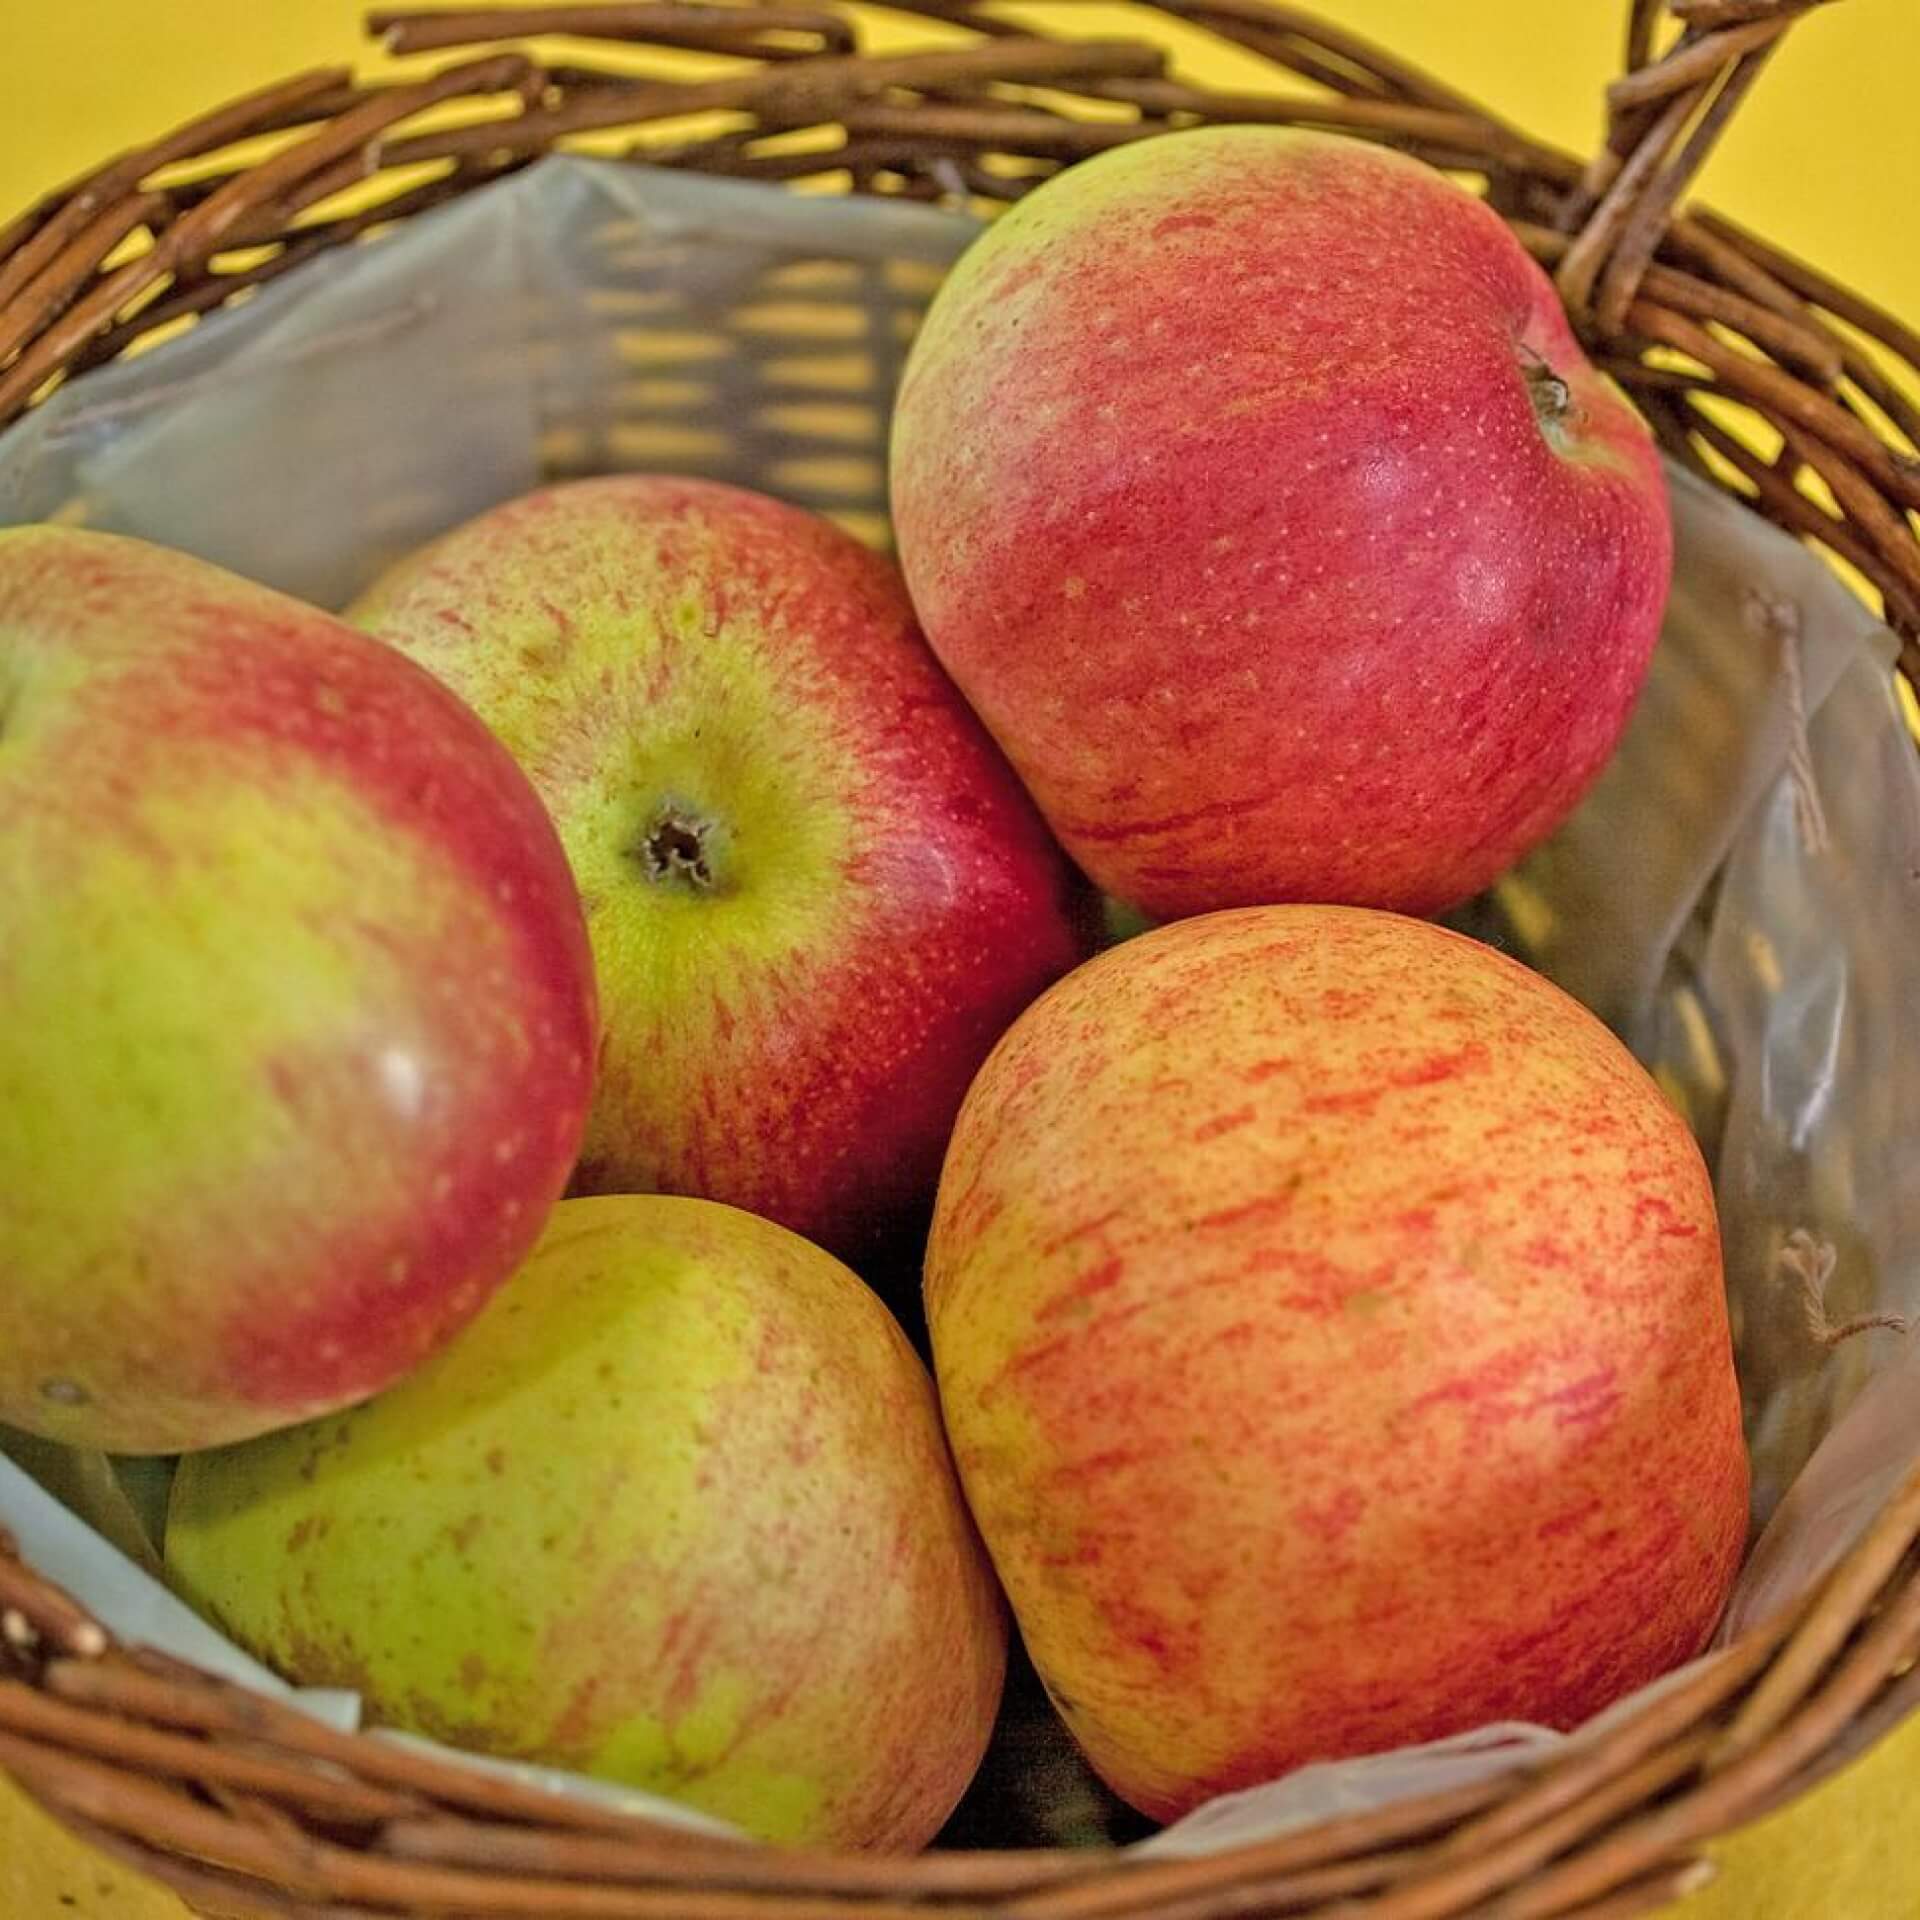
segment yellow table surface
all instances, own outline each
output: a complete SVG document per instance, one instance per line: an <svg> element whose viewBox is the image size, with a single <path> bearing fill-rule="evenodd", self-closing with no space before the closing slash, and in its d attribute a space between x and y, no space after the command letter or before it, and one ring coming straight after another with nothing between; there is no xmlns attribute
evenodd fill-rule
<svg viewBox="0 0 1920 1920"><path fill-rule="evenodd" d="M1772 64L1713 160L1700 196L1906 317L1920 320L1920 249L1910 240L1920 159L1912 96L1920 18L1912 0L1844 0L1804 21ZM195 0L171 9L136 0L0 0L0 217L95 162L242 90L308 66L363 59L356 0ZM1912 1801L1920 1779L1920 1719L1811 1796L1719 1846L1720 1880L1685 1905L1685 1920L1911 1920L1920 1913L1920 1849L1911 1844ZM1320 0L1345 26L1391 45L1535 131L1585 152L1600 127L1599 88L1617 62L1623 6L1594 0ZM68 1841L0 1779L0 1915L28 1920L184 1920L185 1909ZM1230 86L1251 70L1202 36L1176 36L1185 71ZM1033 6L1036 21L1058 23L1066 12L1081 32L1128 32L1142 17L1121 6ZM926 30L897 16L875 16L874 44L908 45Z"/></svg>

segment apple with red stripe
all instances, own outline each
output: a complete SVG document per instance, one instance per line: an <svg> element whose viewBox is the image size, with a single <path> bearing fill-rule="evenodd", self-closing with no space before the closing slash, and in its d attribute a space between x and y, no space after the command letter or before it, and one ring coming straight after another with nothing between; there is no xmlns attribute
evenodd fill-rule
<svg viewBox="0 0 1920 1920"><path fill-rule="evenodd" d="M927 1257L927 1306L943 1408L964 1487L1041 1676L1094 1765L1130 1802L1160 1819L1291 1770L1517 1719L1568 1728L1703 1648L1745 1544L1748 1480L1709 1175L1686 1127L1622 1045L1572 999L1504 955L1429 924L1360 908L1281 906L1198 916L1117 947L1070 976L1016 1023L983 1069L955 1128Z"/></svg>
<svg viewBox="0 0 1920 1920"><path fill-rule="evenodd" d="M589 1099L596 1016L590 956L565 857L531 787L481 724L427 674L337 620L187 556L111 535L28 527L0 533L0 1097L0 1256L8 1313L0 1355L0 1419L67 1443L129 1453L178 1451L241 1439L362 1400L407 1373L471 1318L534 1242L574 1163Z"/></svg>
<svg viewBox="0 0 1920 1920"><path fill-rule="evenodd" d="M726 1201L777 1221L844 1255L866 1251L931 1198L946 1137L970 1078L1005 1025L1082 952L1071 870L1002 758L926 648L896 570L825 520L755 493L692 479L622 476L563 484L497 507L403 562L353 608L353 618L433 671L475 707L525 768L557 823L580 885L596 956L605 1019L598 1088L578 1181L581 1191L663 1191Z"/></svg>
<svg viewBox="0 0 1920 1920"><path fill-rule="evenodd" d="M892 496L902 561L931 644L1009 756L1067 849L1101 886L1156 918L1278 900L1341 901L1429 913L1480 890L1566 816L1611 752L1643 678L1668 591L1671 539L1663 474L1649 431L1576 345L1550 283L1488 206L1415 159L1349 140L1257 126L1157 136L1072 167L1013 208L970 248L933 303L906 368L893 428Z"/></svg>

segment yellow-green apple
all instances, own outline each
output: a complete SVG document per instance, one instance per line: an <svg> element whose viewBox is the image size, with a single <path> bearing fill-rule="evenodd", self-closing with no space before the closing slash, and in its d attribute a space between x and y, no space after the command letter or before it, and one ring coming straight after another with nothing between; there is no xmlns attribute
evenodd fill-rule
<svg viewBox="0 0 1920 1920"><path fill-rule="evenodd" d="M404 562L358 603L353 616L439 675L485 718L524 766L558 823L585 900L602 995L605 1040L578 1188L680 1192L723 1200L773 1218L840 1252L858 1251L931 1196L946 1135L970 1077L1013 1015L1079 956L1067 867L1008 768L924 646L896 571L824 520L753 493L700 481L630 475L558 486L498 507Z"/></svg>
<svg viewBox="0 0 1920 1920"><path fill-rule="evenodd" d="M567 1199L529 1262L457 1341L403 1384L354 1413L184 1462L172 1498L166 1557L185 1593L247 1647L301 1681L358 1688L375 1719L479 1752L558 1765L660 1792L776 1840L864 1848L913 1848L933 1836L983 1754L1005 1670L1005 1610L956 1484L927 1373L879 1299L837 1260L780 1227L717 1203L661 1195Z"/></svg>
<svg viewBox="0 0 1920 1920"><path fill-rule="evenodd" d="M1637 1063L1589 1013L1516 962L1452 932L1370 909L1279 905L1196 917L1114 948L1054 988L1010 1029L967 1097L942 1178L925 1280L940 1393L961 1478L1037 1666L1092 1763L1125 1798L1159 1818L1291 1769L1518 1718L1566 1728L1703 1647L1744 1545L1748 1480L1710 1185L1695 1143Z"/></svg>
<svg viewBox="0 0 1920 1920"><path fill-rule="evenodd" d="M77 1446L156 1453L236 1440L365 1398L402 1374L467 1321L525 1254L567 1179L585 1124L595 1037L590 950L564 853L528 782L479 722L427 674L339 621L184 555L120 537L51 528L0 531L0 1292L0 1419Z"/></svg>
<svg viewBox="0 0 1920 1920"><path fill-rule="evenodd" d="M1550 284L1491 209L1417 160L1350 140L1264 127L1226 127L1152 138L1069 169L1021 202L970 248L934 301L903 378L891 443L893 507L903 565L929 640L1088 875L1156 918L1278 900L1343 901L1428 913L1476 892L1563 818L1609 756L1642 679L1668 590L1671 539L1662 471L1646 427L1577 347Z"/></svg>

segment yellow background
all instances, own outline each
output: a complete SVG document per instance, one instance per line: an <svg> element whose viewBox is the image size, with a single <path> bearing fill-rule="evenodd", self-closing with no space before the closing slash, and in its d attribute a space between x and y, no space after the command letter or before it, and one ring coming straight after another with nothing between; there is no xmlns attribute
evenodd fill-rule
<svg viewBox="0 0 1920 1920"><path fill-rule="evenodd" d="M1920 159L1911 95L1920 20L1912 0L1845 0L1805 20L1763 78L1711 165L1702 196L1907 317L1920 319L1920 250L1909 237ZM166 9L145 0L0 0L0 216L124 146L142 141L226 97L299 68L360 58L356 0L195 0ZM1720 1849L1721 1882L1686 1908L1690 1920L1908 1920L1920 1912L1920 1853L1910 1843L1913 1783L1920 1770L1920 1721L1912 1722L1849 1773ZM1396 47L1529 129L1585 152L1600 127L1599 88L1618 58L1622 5L1593 0L1321 0L1347 26ZM0 1782L0 1913L26 1920L179 1920L182 1910L69 1845ZM1244 82L1256 70L1197 34L1174 35L1186 71L1221 86ZM1080 32L1125 32L1139 21L1119 8L1081 5L1070 10ZM872 40L896 46L936 36L928 25L876 16ZM1035 18L1058 23L1065 9L1035 7Z"/></svg>
<svg viewBox="0 0 1920 1920"><path fill-rule="evenodd" d="M1920 317L1920 251L1910 236L1920 153L1912 90L1920 47L1920 13L1911 0L1842 0L1802 21L1744 106L1710 167L1706 197L1908 317ZM0 0L0 213L123 146L159 133L221 99L301 68L360 57L358 0L192 0L165 8L149 0ZM1593 145L1600 123L1599 90L1618 62L1624 0L1318 0L1331 17L1414 58L1529 129L1584 153ZM1125 32L1141 18L1113 6L1033 7L1035 18L1092 33ZM1179 38L1193 77L1227 83L1251 70L1199 34ZM903 16L875 16L873 37L893 43L923 42L939 30Z"/></svg>

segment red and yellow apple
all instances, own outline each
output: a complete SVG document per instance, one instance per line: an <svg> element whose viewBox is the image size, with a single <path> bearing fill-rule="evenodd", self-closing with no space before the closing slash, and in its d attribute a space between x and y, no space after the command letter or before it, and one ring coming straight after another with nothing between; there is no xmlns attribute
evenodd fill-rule
<svg viewBox="0 0 1920 1920"><path fill-rule="evenodd" d="M189 1597L249 1649L304 1682L359 1689L373 1719L482 1753L543 1762L654 1790L779 1841L911 1849L934 1835L983 1755L1005 1671L1005 1610L956 1484L926 1371L881 1303L848 1269L793 1234L731 1208L684 1198L611 1196L563 1201L535 1255L461 1338L409 1380L352 1414L182 1463L165 1541L169 1567Z"/></svg>
<svg viewBox="0 0 1920 1920"><path fill-rule="evenodd" d="M167 1452L234 1440L364 1399L409 1369L469 1319L525 1254L567 1179L585 1123L596 1031L590 953L564 853L530 786L482 725L428 675L338 621L189 557L108 535L30 527L0 533L0 1289L0 1419L69 1444L126 1452Z"/></svg>
<svg viewBox="0 0 1920 1920"><path fill-rule="evenodd" d="M1009 769L925 647L895 570L824 520L770 499L708 482L628 476L561 485L507 504L452 532L376 583L353 617L430 669L474 705L525 768L555 817L583 894L600 980L605 1036L580 1188L682 1192L736 1203L841 1251L860 1250L931 1195L947 1133L971 1075L1013 1015L1079 956L1068 868Z"/></svg>
<svg viewBox="0 0 1920 1920"><path fill-rule="evenodd" d="M1111 151L1046 182L974 243L936 297L905 371L892 434L892 498L902 562L930 643L1022 776L1065 847L1101 886L1156 918L1279 900L1342 901L1428 913L1485 886L1565 817L1610 754L1643 678L1668 590L1671 539L1662 471L1646 427L1576 346L1550 284L1488 207L1417 160L1336 137L1257 126L1180 132Z"/></svg>
<svg viewBox="0 0 1920 1920"><path fill-rule="evenodd" d="M1158 1818L1289 1770L1517 1718L1566 1728L1702 1649L1744 1545L1748 1484L1710 1184L1694 1141L1636 1062L1590 1014L1512 959L1430 924L1357 908L1280 906L1192 918L1113 949L1059 984L1012 1027L968 1094L943 1176L927 1264L927 1302L943 1409L964 1486L1036 1664L1085 1753L1122 1796Z"/></svg>

